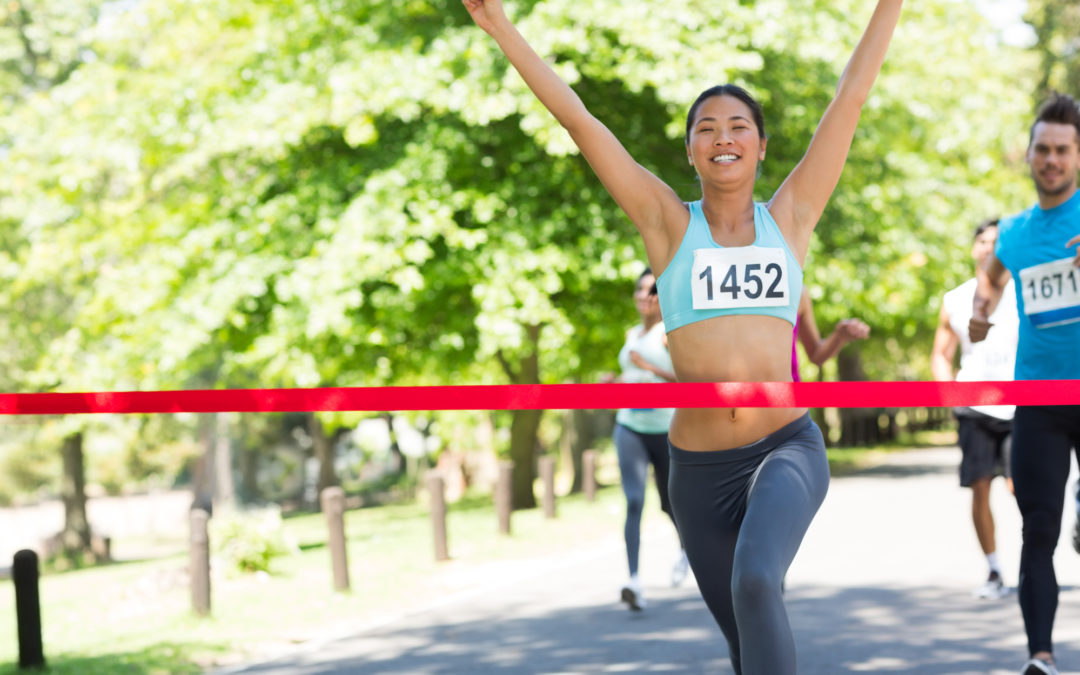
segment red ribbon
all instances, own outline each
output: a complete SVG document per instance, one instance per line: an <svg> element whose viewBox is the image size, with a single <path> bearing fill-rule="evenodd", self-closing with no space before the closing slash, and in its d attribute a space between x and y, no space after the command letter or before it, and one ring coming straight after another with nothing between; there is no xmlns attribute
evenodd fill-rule
<svg viewBox="0 0 1080 675"><path fill-rule="evenodd" d="M844 382L684 383L503 385L205 390L0 394L0 414L15 415L133 413L336 411L478 410L515 409L568 409L752 407L942 407L1001 404L1028 405L1080 405L1080 379L994 382Z"/></svg>

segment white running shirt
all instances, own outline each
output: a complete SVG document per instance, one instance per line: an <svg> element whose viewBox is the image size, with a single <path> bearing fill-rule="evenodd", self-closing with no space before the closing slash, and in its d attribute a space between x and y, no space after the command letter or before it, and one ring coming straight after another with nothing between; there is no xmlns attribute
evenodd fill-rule
<svg viewBox="0 0 1080 675"><path fill-rule="evenodd" d="M1008 281L998 305L989 319L992 326L985 340L973 345L968 334L968 325L972 315L972 306L977 283L976 279L971 279L944 295L943 304L949 318L950 326L959 339L961 351L960 369L956 376L956 381L1013 381L1019 326L1012 278ZM1014 405L989 405L985 406L970 406L973 410L1004 420L1012 419L1015 409Z"/></svg>

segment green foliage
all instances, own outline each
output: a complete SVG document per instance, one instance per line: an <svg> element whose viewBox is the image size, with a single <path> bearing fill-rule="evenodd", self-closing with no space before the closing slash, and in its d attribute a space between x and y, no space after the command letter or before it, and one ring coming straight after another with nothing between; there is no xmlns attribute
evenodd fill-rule
<svg viewBox="0 0 1080 675"><path fill-rule="evenodd" d="M365 2L266 3L212 0L138 4L94 32L95 62L85 64L63 85L27 103L8 121L15 172L0 181L5 198L0 215L20 226L30 242L13 259L15 302L56 295L66 329L43 345L24 380L53 388L505 382L494 356L516 364L532 350L525 327L540 325L540 380L588 379L610 367L633 310L628 296L643 259L639 239L567 139L455 2L403 6ZM1029 100L999 92L1022 90L1023 58L991 40L990 27L966 4L939 0L907 7L886 68L867 106L847 171L819 229L807 271L824 327L850 313L862 315L876 330L867 348L872 376L918 377L920 368L895 368L926 351L936 308L928 301L969 273L965 238L974 221L1021 206L1025 187L1012 166ZM864 0L662 5L550 0L519 6L520 26L639 160L693 200L697 187L680 159L684 107L701 88L725 80L747 83L764 101L771 140L759 197L766 200L802 154L872 3ZM949 38L955 25L964 25L971 39Z"/></svg>
<svg viewBox="0 0 1080 675"><path fill-rule="evenodd" d="M1071 0L1028 0L1026 19L1033 27L1038 39L1034 49L1039 58L1038 84L1035 91L1040 101L1056 90L1076 96L1080 94L1080 5Z"/></svg>
<svg viewBox="0 0 1080 675"><path fill-rule="evenodd" d="M91 551L60 548L41 560L41 567L42 573L51 574L69 572L93 567L99 562Z"/></svg>
<svg viewBox="0 0 1080 675"><path fill-rule="evenodd" d="M524 381L587 381L612 368L626 328L635 318L630 295L644 258L639 238L570 142L456 0L426 2L213 0L110 3L106 18L94 2L47 2L34 3L53 28L56 60L72 66L68 74L22 90L0 122L6 153L0 185L0 311L19 320L0 323L0 382L9 390L483 383L503 382L539 348L537 373L515 372ZM970 275L969 230L982 218L1019 209L1031 198L1021 162L1036 56L1001 44L970 3L928 0L907 5L883 72L865 108L847 169L814 238L806 273L823 331L845 316L858 315L873 326L873 338L859 345L870 378L923 378L940 295ZM767 200L801 157L872 6L872 0L760 0L746 3L531 0L510 6L523 31L639 160L690 200L700 193L682 158L684 111L699 90L723 80L746 84L764 103L770 142L757 197ZM151 458L147 443L115 465L135 474L172 470L179 459ZM27 71L7 31L8 74Z"/></svg>
<svg viewBox="0 0 1080 675"><path fill-rule="evenodd" d="M10 104L22 96L63 82L87 58L88 34L101 16L102 9L107 3L103 0L67 0L60 2L49 0L13 0L0 6L0 89L4 102Z"/></svg>
<svg viewBox="0 0 1080 675"><path fill-rule="evenodd" d="M54 486L59 467L59 457L54 448L32 442L27 434L13 429L8 425L4 425L6 440L0 447L0 505L7 506L15 502L18 497L45 492Z"/></svg>
<svg viewBox="0 0 1080 675"><path fill-rule="evenodd" d="M288 543L285 536L280 515L275 509L257 512L247 512L214 517L210 522L210 537L216 553L226 564L229 569L245 573L263 572L270 573L273 559L292 553L296 547Z"/></svg>

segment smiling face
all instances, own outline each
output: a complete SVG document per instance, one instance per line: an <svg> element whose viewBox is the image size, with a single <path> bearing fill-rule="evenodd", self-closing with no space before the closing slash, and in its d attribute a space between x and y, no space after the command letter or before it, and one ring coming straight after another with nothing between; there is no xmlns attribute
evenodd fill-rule
<svg viewBox="0 0 1080 675"><path fill-rule="evenodd" d="M753 110L746 103L733 96L719 95L704 100L696 110L690 125L687 141L687 157L703 180L711 179L724 182L750 180L755 179L758 163L765 159L766 142L754 120Z"/></svg>
<svg viewBox="0 0 1080 675"><path fill-rule="evenodd" d="M1031 141L1026 157L1031 169L1031 174L1040 196L1053 197L1072 193L1077 187L1077 173L1080 168L1080 141L1076 127L1071 124L1040 121L1032 129Z"/></svg>

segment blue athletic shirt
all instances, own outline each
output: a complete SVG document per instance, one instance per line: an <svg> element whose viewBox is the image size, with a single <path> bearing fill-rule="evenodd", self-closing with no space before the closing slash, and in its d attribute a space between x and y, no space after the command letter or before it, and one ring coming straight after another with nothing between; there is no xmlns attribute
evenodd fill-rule
<svg viewBox="0 0 1080 675"><path fill-rule="evenodd" d="M800 265L788 246L765 204L755 203L754 217L755 239L752 245L741 247L723 247L713 240L708 224L699 201L689 203L690 220L684 237L673 259L657 280L658 297L665 327L669 333L685 325L714 317L747 314L774 316L795 324L803 282L803 273Z"/></svg>
<svg viewBox="0 0 1080 675"><path fill-rule="evenodd" d="M1080 270L1070 264L1076 253L1075 248L1066 249L1065 243L1080 233L1080 190L1068 200L1054 209L1044 210L1037 205L1000 223L995 255L1012 275L1020 320L1015 375L1015 380L1052 379L1080 379L1080 301L1077 294L1080 289Z"/></svg>

